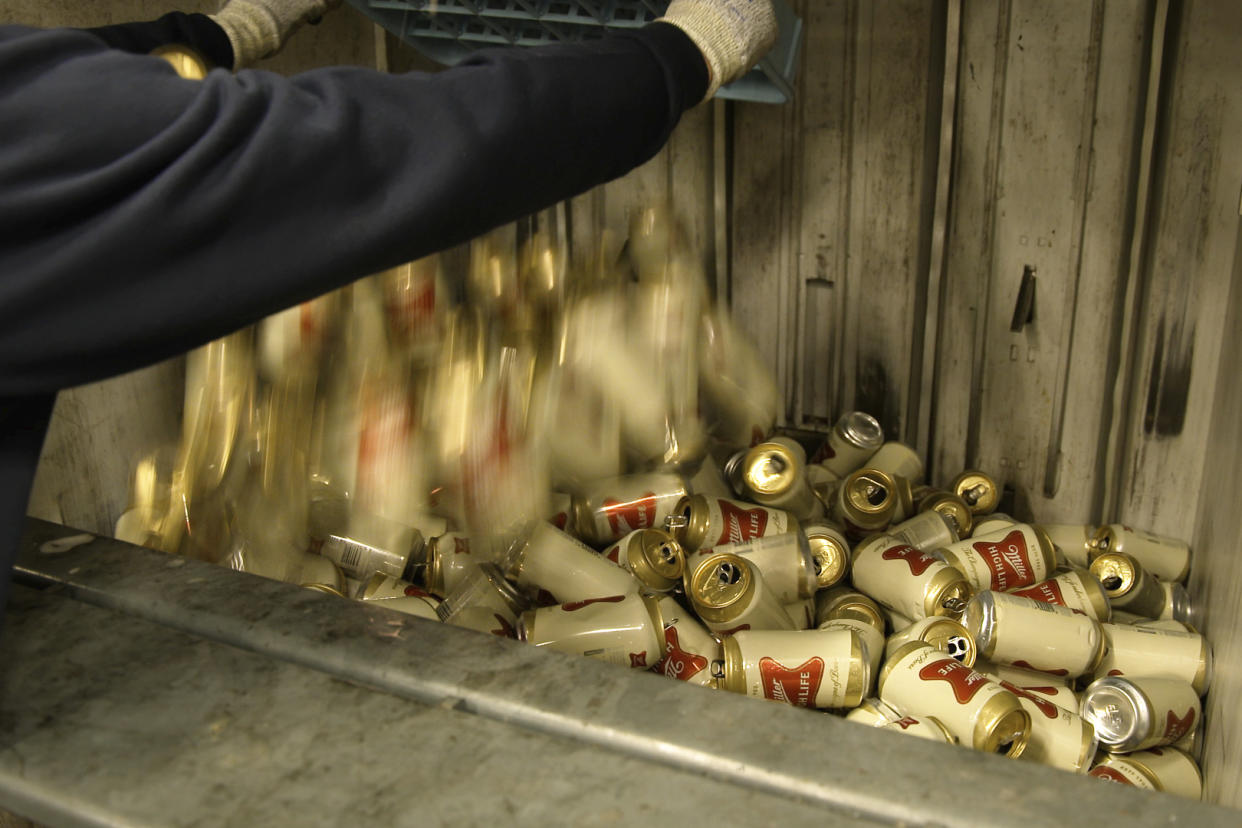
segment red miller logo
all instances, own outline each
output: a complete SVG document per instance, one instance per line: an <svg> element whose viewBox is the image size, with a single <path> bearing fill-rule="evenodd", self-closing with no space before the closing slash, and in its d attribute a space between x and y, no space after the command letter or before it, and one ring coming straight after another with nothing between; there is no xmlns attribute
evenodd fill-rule
<svg viewBox="0 0 1242 828"><path fill-rule="evenodd" d="M639 653L629 653L630 665L631 668L645 668L649 665L646 664L647 653L645 650Z"/></svg>
<svg viewBox="0 0 1242 828"><path fill-rule="evenodd" d="M409 585L404 588L404 595L408 597L429 598L433 598L430 594L419 587L414 585Z"/></svg>
<svg viewBox="0 0 1242 828"><path fill-rule="evenodd" d="M720 498L718 502L725 526L716 545L740 543L763 536L767 527L769 516L763 508L748 509L742 508L726 499Z"/></svg>
<svg viewBox="0 0 1242 828"><path fill-rule="evenodd" d="M1103 766L1098 766L1089 771L1088 775L1102 780L1129 785L1133 785L1133 783L1123 775L1111 767Z"/></svg>
<svg viewBox="0 0 1242 828"><path fill-rule="evenodd" d="M950 657L927 664L918 673L920 679L927 681L937 680L946 682L952 687L955 698L960 705L968 703L988 681L984 675L970 669Z"/></svg>
<svg viewBox="0 0 1242 828"><path fill-rule="evenodd" d="M458 537L453 537L454 547L453 554L471 554L469 539Z"/></svg>
<svg viewBox="0 0 1242 828"><path fill-rule="evenodd" d="M620 544L618 543L609 548L604 554L604 557L611 561L615 564L620 565L619 558Z"/></svg>
<svg viewBox="0 0 1242 828"><path fill-rule="evenodd" d="M999 542L979 541L971 546L988 566L991 574L991 590L1004 591L1034 583L1035 579L1032 573L1026 541L1021 530L1014 530Z"/></svg>
<svg viewBox="0 0 1242 828"><path fill-rule="evenodd" d="M499 628L490 630L491 634L501 637L516 639L516 631L513 625L508 622L505 618L494 612L493 616L499 624Z"/></svg>
<svg viewBox="0 0 1242 828"><path fill-rule="evenodd" d="M664 657L653 667L653 671L659 672L670 678L685 681L708 667L708 659L700 655L686 651L681 649L677 631L674 627L670 627L665 630L666 651Z"/></svg>
<svg viewBox="0 0 1242 828"><path fill-rule="evenodd" d="M1170 710L1167 715L1164 738L1170 742L1176 742L1186 735L1192 728L1195 720L1195 710L1192 706L1187 711L1185 715L1179 718Z"/></svg>
<svg viewBox="0 0 1242 828"><path fill-rule="evenodd" d="M883 560L905 560L913 576L921 576L932 564L936 563L936 559L919 550L902 544L901 546L892 547L883 552L881 556Z"/></svg>
<svg viewBox="0 0 1242 828"><path fill-rule="evenodd" d="M1009 690L1017 696L1028 700L1032 702L1046 718L1053 720L1057 718L1059 708L1054 704L1044 699L1038 698L1025 690L1007 681L1001 680L1000 682L1001 686Z"/></svg>
<svg viewBox="0 0 1242 828"><path fill-rule="evenodd" d="M574 612L593 604L600 603L617 603L622 602L625 598L624 594L606 597L596 598L562 604L561 609L566 612Z"/></svg>
<svg viewBox="0 0 1242 828"><path fill-rule="evenodd" d="M906 716L894 722L894 724L900 727L903 731L908 729L910 727L919 724L919 720L912 717Z"/></svg>
<svg viewBox="0 0 1242 828"><path fill-rule="evenodd" d="M612 532L616 534L622 535L634 530L653 527L655 524L658 498L654 492L647 492L639 498L631 501L620 501L607 497L603 502L603 508Z"/></svg>
<svg viewBox="0 0 1242 828"><path fill-rule="evenodd" d="M821 683L825 665L823 659L814 656L794 669L787 668L779 662L769 657L762 657L759 662L759 667L763 691L766 698L801 707L811 707Z"/></svg>
<svg viewBox="0 0 1242 828"><path fill-rule="evenodd" d="M1013 666L1036 672L1040 672L1052 675L1061 676L1068 676L1069 670L1062 668L1043 668L1034 666L1023 660L1014 660Z"/></svg>
<svg viewBox="0 0 1242 828"><path fill-rule="evenodd" d="M1053 580L1046 580L1024 589L1014 590L1011 594L1024 597L1044 603L1052 604L1067 607L1068 605L1065 600L1059 584Z"/></svg>

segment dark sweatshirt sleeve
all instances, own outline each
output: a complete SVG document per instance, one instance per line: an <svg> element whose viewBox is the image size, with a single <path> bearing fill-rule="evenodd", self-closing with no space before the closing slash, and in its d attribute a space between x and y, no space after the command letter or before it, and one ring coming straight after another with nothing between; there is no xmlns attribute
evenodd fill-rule
<svg viewBox="0 0 1242 828"><path fill-rule="evenodd" d="M362 276L440 250L625 173L656 154L681 116L706 91L707 69L693 42L672 25L653 24L588 44L486 52L442 73L392 76L355 68L321 69L288 78L260 71L213 71L204 82L182 80L163 60L111 50L86 32L0 27L0 263L0 396L35 394L112 375L174 355Z"/></svg>
<svg viewBox="0 0 1242 828"><path fill-rule="evenodd" d="M232 69L234 57L232 46L223 29L206 15L172 12L152 21L127 23L84 29L112 48L145 55L162 46L175 45L189 46L197 51L214 66Z"/></svg>

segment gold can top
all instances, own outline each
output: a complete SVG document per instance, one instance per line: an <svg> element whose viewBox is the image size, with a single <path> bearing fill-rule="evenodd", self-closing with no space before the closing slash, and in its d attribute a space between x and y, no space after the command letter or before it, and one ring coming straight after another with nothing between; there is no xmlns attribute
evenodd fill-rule
<svg viewBox="0 0 1242 828"><path fill-rule="evenodd" d="M770 441L758 444L749 450L742 463L742 478L746 488L758 495L770 497L778 496L791 490L796 484L802 472L801 464L791 449L782 443Z"/></svg>
<svg viewBox="0 0 1242 828"><path fill-rule="evenodd" d="M835 587L819 592L816 597L817 607L817 619L819 623L841 619L854 619L870 625L882 636L886 630L886 622L883 612L875 601L861 592L841 587Z"/></svg>
<svg viewBox="0 0 1242 828"><path fill-rule="evenodd" d="M962 499L968 506L972 514L977 515L989 514L997 508L1000 498L1000 488L994 479L982 471L974 470L967 470L958 475L950 486L951 491Z"/></svg>
<svg viewBox="0 0 1242 828"><path fill-rule="evenodd" d="M843 580L849 568L851 553L848 543L840 533L827 528L821 529L814 526L808 526L805 531L816 572L817 588L824 589L832 586Z"/></svg>
<svg viewBox="0 0 1242 828"><path fill-rule="evenodd" d="M709 528L709 510L707 498L703 495L685 495L678 501L665 525L676 541L686 550L695 551L706 541Z"/></svg>
<svg viewBox="0 0 1242 828"><path fill-rule="evenodd" d="M927 616L942 616L957 620L962 616L968 603L974 595L974 589L962 574L951 565L935 575L926 588L924 596L924 611Z"/></svg>
<svg viewBox="0 0 1242 828"><path fill-rule="evenodd" d="M862 516L881 516L891 512L895 508L897 501L897 485L892 476L880 470L864 468L851 473L842 485L844 498L850 510Z"/></svg>
<svg viewBox="0 0 1242 828"><path fill-rule="evenodd" d="M1097 556L1090 564L1090 571L1098 580L1110 600L1123 597L1133 589L1138 580L1139 574L1137 562L1127 554L1116 552L1106 552Z"/></svg>
<svg viewBox="0 0 1242 828"><path fill-rule="evenodd" d="M918 512L929 511L935 511L948 518L957 529L959 537L967 537L971 534L974 527L974 515L964 500L952 492L934 491L919 498L917 508Z"/></svg>
<svg viewBox="0 0 1242 828"><path fill-rule="evenodd" d="M974 747L982 752L999 754L1011 758L1019 758L1024 751L1030 738L1031 720L1030 715L1022 706L1018 697L1002 687L1003 692L997 693L985 703L977 718L974 733Z"/></svg>
<svg viewBox="0 0 1242 828"><path fill-rule="evenodd" d="M960 622L948 617L937 617L920 632L919 639L948 654L967 667L973 667L976 661L977 652L974 640L967 628Z"/></svg>
<svg viewBox="0 0 1242 828"><path fill-rule="evenodd" d="M687 594L701 618L710 623L725 623L735 616L737 611L745 606L756 589L754 575L748 562L740 556L723 552L711 556L694 570L685 586Z"/></svg>
<svg viewBox="0 0 1242 828"><path fill-rule="evenodd" d="M646 584L658 589L670 589L682 577L684 570L684 553L682 547L669 533L659 529L649 528L643 530L630 541L631 547L627 552L627 558L635 575Z"/></svg>
<svg viewBox="0 0 1242 828"><path fill-rule="evenodd" d="M719 687L724 690L745 695L747 691L746 687L744 662L740 646L731 634L722 639L723 666L724 670L723 675L719 680Z"/></svg>

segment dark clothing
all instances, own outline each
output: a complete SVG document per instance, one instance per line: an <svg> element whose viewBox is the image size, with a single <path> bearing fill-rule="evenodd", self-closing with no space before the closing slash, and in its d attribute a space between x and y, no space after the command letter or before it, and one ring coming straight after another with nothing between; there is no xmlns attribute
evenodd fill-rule
<svg viewBox="0 0 1242 828"><path fill-rule="evenodd" d="M233 68L234 56L232 46L222 28L206 15L175 12L164 15L155 21L98 27L86 30L112 48L143 55L148 54L160 46L175 44L191 47L201 54L211 65L226 68Z"/></svg>
<svg viewBox="0 0 1242 828"><path fill-rule="evenodd" d="M0 598L7 592L7 575L53 394L59 389L108 377L175 355L370 273L427 255L624 174L657 153L686 109L707 91L707 67L693 43L677 28L659 23L587 44L481 52L442 74L387 75L356 68L323 68L287 78L260 71L212 71L204 81L181 80L164 60L108 48L99 36L80 31L0 26L0 362ZM124 42L114 29L105 40Z"/></svg>

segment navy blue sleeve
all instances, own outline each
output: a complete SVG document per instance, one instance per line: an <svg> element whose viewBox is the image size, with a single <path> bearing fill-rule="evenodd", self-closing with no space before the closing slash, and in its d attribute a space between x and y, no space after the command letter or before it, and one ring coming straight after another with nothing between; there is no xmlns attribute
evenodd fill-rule
<svg viewBox="0 0 1242 828"><path fill-rule="evenodd" d="M163 60L108 49L98 38L79 31L0 27L0 268L0 397L36 394L98 379L167 358L354 279L452 245L621 175L655 155L685 110L699 101L707 87L707 68L693 43L677 28L659 23L587 44L485 52L441 74L388 75L355 68L320 69L289 78L259 71L213 71L205 81L181 80Z"/></svg>
<svg viewBox="0 0 1242 828"><path fill-rule="evenodd" d="M152 21L127 23L84 29L112 48L145 55L162 46L175 45L189 46L199 52L211 65L226 68L232 68L234 57L232 46L223 29L206 15L172 12Z"/></svg>

